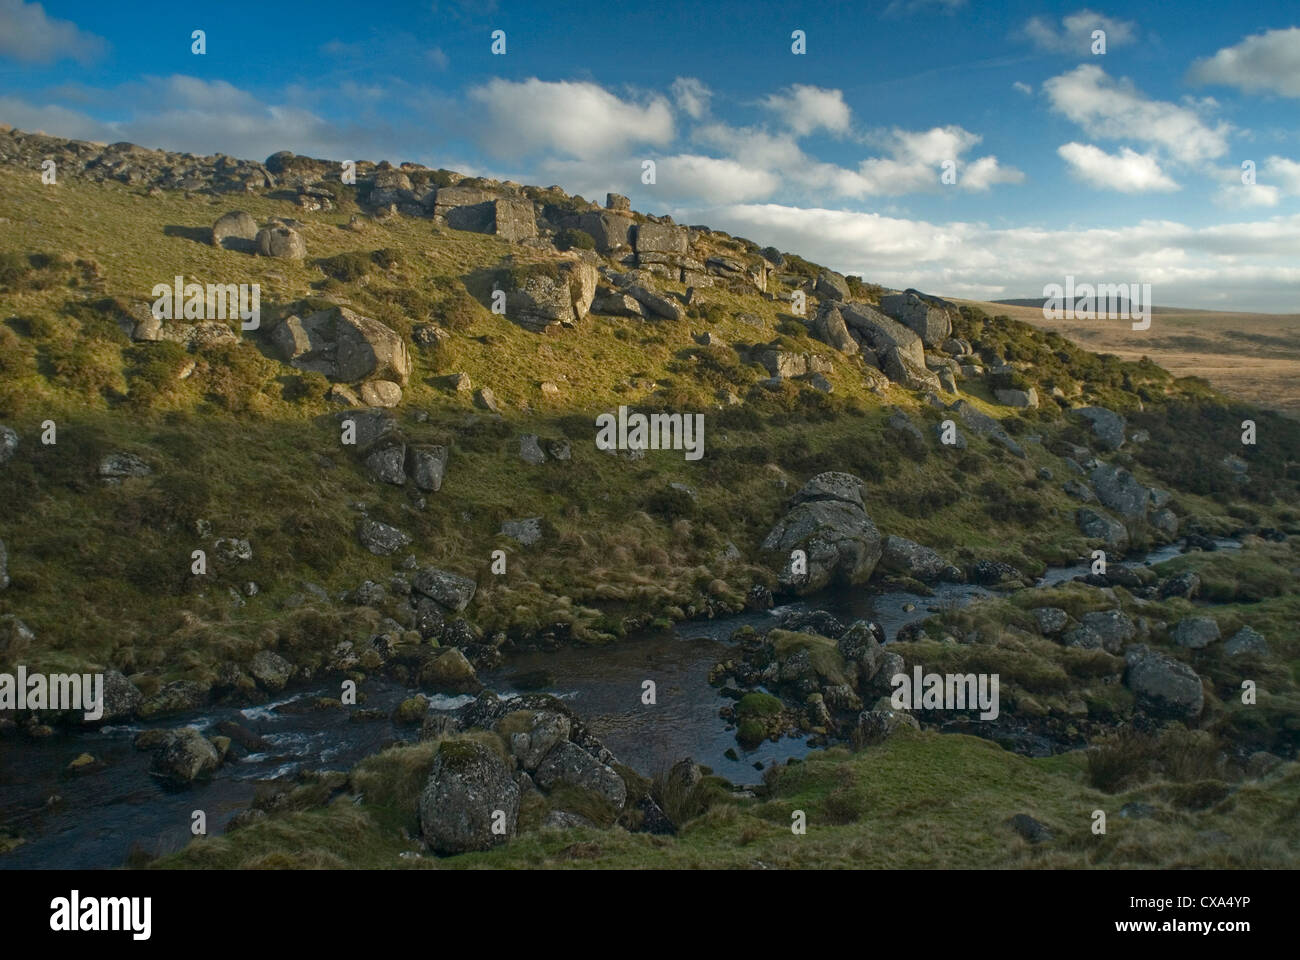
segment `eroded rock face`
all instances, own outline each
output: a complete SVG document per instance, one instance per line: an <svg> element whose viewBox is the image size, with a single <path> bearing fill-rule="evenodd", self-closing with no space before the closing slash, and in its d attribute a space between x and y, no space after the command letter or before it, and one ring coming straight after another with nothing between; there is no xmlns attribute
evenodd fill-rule
<svg viewBox="0 0 1300 960"><path fill-rule="evenodd" d="M870 577L882 555L882 538L864 508L861 495L863 483L859 478L845 473L829 472L813 477L795 497L791 509L770 531L761 548L774 565L779 565L779 578L782 589L801 595L815 592L834 582L854 584L864 582ZM801 550L806 560L806 572L791 559L794 550Z"/></svg>
<svg viewBox="0 0 1300 960"><path fill-rule="evenodd" d="M440 745L419 803L421 830L425 842L438 854L451 855L489 848L508 841L515 834L520 794L505 762L492 750L480 743L470 740L445 740ZM494 821L504 825L504 832L498 833L493 830Z"/></svg>

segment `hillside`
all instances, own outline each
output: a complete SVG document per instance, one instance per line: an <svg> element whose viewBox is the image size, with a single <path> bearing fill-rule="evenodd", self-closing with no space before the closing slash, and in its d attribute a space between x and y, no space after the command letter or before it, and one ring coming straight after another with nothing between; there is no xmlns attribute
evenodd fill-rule
<svg viewBox="0 0 1300 960"><path fill-rule="evenodd" d="M209 706L265 704L289 691L382 680L410 688L405 746L295 784L227 837L195 841L173 865L407 865L398 827L442 854L418 788L432 777L530 777L517 813L519 841L480 855L503 866L573 861L572 844L613 852L612 864L702 865L735 834L788 865L847 865L832 845L787 850L792 796L874 851L879 826L848 827L883 798L863 785L883 755L887 798L943 802L945 768L989 778L979 830L1040 802L1042 818L1082 817L1048 859L1054 865L1295 865L1294 825L1273 846L1185 855L1186 837L1219 827L1235 802L1239 831L1276 831L1278 810L1294 803L1300 638L1295 631L1300 425L1261 406L1266 384L1229 398L1192 359L1166 366L997 307L894 292L742 238L633 211L615 194L599 205L556 189L464 178L452 171L362 163L348 185L338 163L277 153L261 163L74 142L3 130L0 149L0 669L106 671L112 698L105 721L182 720ZM717 671L738 737L808 736L833 749L747 794L696 768L672 778L621 766L558 702L480 699L453 723L413 696L479 693L479 677L523 651L575 643L599 648L649 632L854 590L933 592L943 583L979 584L991 595L884 638L898 665L1001 672L1007 722L1074 751L1032 760L973 737L938 736L953 720L900 723L881 705L882 647L838 621L785 622L765 638L737 632L734 658ZM619 409L703 418L702 457L681 449L598 449L598 416ZM258 328L197 313L159 319L154 288L181 284L259 285ZM1162 807L1157 837L1086 853L1087 818L1100 792ZM200 754L185 784L240 756L239 743L174 732L151 743L170 776L178 748ZM1243 660L1178 641L1180 624L1210 612L1225 640L1251 630L1268 641ZM1153 669L1188 680L1196 695L1173 709L1134 680L1138 644L1157 647ZM0 728L22 750L76 727L75 719L27 711ZM1105 550L1112 573L1045 591L1034 578ZM544 728L583 776L551 772L515 738L541 744ZM1234 702L1244 661L1269 688L1255 711ZM1113 737L1117 776L1098 771L1083 749ZM1150 568L1139 557L1178 542L1199 550ZM1120 640L1096 633L1097 614L1129 625ZM1228 321L1208 318L1197 336L1225 337ZM1049 605L1066 619L1049 630L1034 612ZM56 160L57 183L42 183L42 160ZM1231 535L1243 549L1212 552L1216 539ZM1037 862L1022 844L1004 864ZM1244 419L1255 421L1257 443L1241 443ZM29 829L0 823L16 846Z"/></svg>
<svg viewBox="0 0 1300 960"><path fill-rule="evenodd" d="M1153 326L1147 331L1135 332L1123 321L1046 320L1039 308L1027 302L999 303L959 301L990 313L1000 313L1061 335L1090 351L1113 354L1127 360L1140 360L1144 355L1175 375L1201 377L1221 393L1296 417L1300 412L1300 314L1269 314L1153 307Z"/></svg>

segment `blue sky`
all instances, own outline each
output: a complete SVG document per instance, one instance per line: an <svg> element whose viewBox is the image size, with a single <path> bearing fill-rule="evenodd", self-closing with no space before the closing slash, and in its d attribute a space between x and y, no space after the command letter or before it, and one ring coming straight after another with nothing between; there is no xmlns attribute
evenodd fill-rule
<svg viewBox="0 0 1300 960"><path fill-rule="evenodd" d="M718 227L896 287L912 286L954 296L1032 297L1070 273L1083 280L1151 282L1157 304L1300 312L1300 6L1295 3L981 3L976 0L894 0L877 3L551 3L476 2L261 4L226 2L207 11L175 5L0 1L0 121L64 136L260 158L280 149L335 159L405 160L568 189L599 200L608 189L629 194L637 209ZM491 54L491 32L506 32L506 55ZM206 54L190 52L194 29L206 30ZM643 161L656 161L656 183L641 183ZM795 29L805 33L807 54L790 52ZM1242 162L1254 163L1256 183L1242 184ZM957 183L940 182L944 161L953 163ZM1106 33L1105 54L1091 51L1097 29Z"/></svg>

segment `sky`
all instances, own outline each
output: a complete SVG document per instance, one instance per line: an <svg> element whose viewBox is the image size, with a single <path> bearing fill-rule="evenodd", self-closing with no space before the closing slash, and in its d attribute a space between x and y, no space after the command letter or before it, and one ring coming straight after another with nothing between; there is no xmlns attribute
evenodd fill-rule
<svg viewBox="0 0 1300 960"><path fill-rule="evenodd" d="M977 299L1037 297L1050 282L1150 283L1157 305L1300 313L1300 3L1286 2L983 3L978 0L883 0L879 2L622 2L514 3L507 0L285 4L226 2L210 5L0 1L0 122L65 137L261 159L280 149L322 158L403 161L563 189L601 202L608 191L629 195L635 209L728 231L884 285ZM504 31L504 53L492 53L494 31ZM204 30L205 53L194 52L195 30ZM643 182L646 161L654 161L654 183Z"/></svg>

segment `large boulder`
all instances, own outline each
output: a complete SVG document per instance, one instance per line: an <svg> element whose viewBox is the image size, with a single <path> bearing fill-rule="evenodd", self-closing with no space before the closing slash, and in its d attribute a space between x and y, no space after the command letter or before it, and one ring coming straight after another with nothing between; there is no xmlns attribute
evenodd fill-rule
<svg viewBox="0 0 1300 960"><path fill-rule="evenodd" d="M1115 412L1103 407L1090 406L1076 409L1074 412L1089 422L1093 434L1099 445L1108 450L1117 450L1125 443L1125 419Z"/></svg>
<svg viewBox="0 0 1300 960"><path fill-rule="evenodd" d="M603 255L616 255L626 252L630 245L630 238L633 222L630 217L608 212L589 212L567 221L566 224L583 231L593 238L596 250Z"/></svg>
<svg viewBox="0 0 1300 960"><path fill-rule="evenodd" d="M254 655L249 665L249 672L263 688L271 692L278 692L284 689L293 673L293 665L283 657L273 651L262 650Z"/></svg>
<svg viewBox="0 0 1300 960"><path fill-rule="evenodd" d="M559 743L550 750L537 768L535 780L538 786L549 791L562 784L592 791L607 800L617 810L622 810L627 798L626 785L618 773L573 742L564 741Z"/></svg>
<svg viewBox="0 0 1300 960"><path fill-rule="evenodd" d="M256 220L249 214L243 211L231 211L220 217L213 225L211 239L212 245L226 249L250 252L255 248L259 230Z"/></svg>
<svg viewBox="0 0 1300 960"><path fill-rule="evenodd" d="M534 205L532 201L521 198L503 198L495 201L493 205L493 232L504 239L515 242L536 237L537 233Z"/></svg>
<svg viewBox="0 0 1300 960"><path fill-rule="evenodd" d="M654 292L639 284L632 284L625 287L625 292L641 304L649 314L677 322L681 321L685 315L685 311L673 300Z"/></svg>
<svg viewBox="0 0 1300 960"><path fill-rule="evenodd" d="M562 713L548 710L520 711L505 715L510 719L497 722L496 730L508 739L511 754L525 772L534 773L545 758L556 746L569 740L574 727L569 717ZM516 729L524 725L528 729Z"/></svg>
<svg viewBox="0 0 1300 960"><path fill-rule="evenodd" d="M108 670L104 672L103 707L98 723L108 723L133 718L143 702L143 694L123 674L115 670Z"/></svg>
<svg viewBox="0 0 1300 960"><path fill-rule="evenodd" d="M435 195L434 215L445 218L449 213L459 207L471 206L493 202L499 196L491 191L472 187L455 185L438 189Z"/></svg>
<svg viewBox="0 0 1300 960"><path fill-rule="evenodd" d="M465 694L478 693L483 687L477 676L472 664L460 649L452 647L445 650L436 657L425 663L419 674L420 682L433 692L448 694Z"/></svg>
<svg viewBox="0 0 1300 960"><path fill-rule="evenodd" d="M951 336L952 326L950 311L934 305L914 292L883 296L880 301L881 310L906 326L919 336L927 347L938 348Z"/></svg>
<svg viewBox="0 0 1300 960"><path fill-rule="evenodd" d="M840 352L849 355L858 353L860 348L856 340L850 335L844 319L835 302L827 300L820 305L812 327L812 332L815 337L832 346Z"/></svg>
<svg viewBox="0 0 1300 960"><path fill-rule="evenodd" d="M540 332L554 325L570 325L585 318L591 307L597 286L598 274L593 264L575 259L528 271L507 294L507 311L511 319L528 329Z"/></svg>
<svg viewBox="0 0 1300 960"><path fill-rule="evenodd" d="M419 594L426 596L453 611L463 611L472 599L476 590L475 580L433 567L426 567L415 574L411 582L412 589Z"/></svg>
<svg viewBox="0 0 1300 960"><path fill-rule="evenodd" d="M1142 643L1125 651L1126 667L1124 682L1135 693L1139 707L1154 715L1192 722L1199 718L1205 703L1201 679L1191 667L1163 653L1151 649Z"/></svg>
<svg viewBox="0 0 1300 960"><path fill-rule="evenodd" d="M850 296L850 290L846 279L841 275L832 271L823 271L818 276L814 290L815 295L823 301L847 301Z"/></svg>
<svg viewBox="0 0 1300 960"><path fill-rule="evenodd" d="M1076 520L1079 530L1087 537L1103 541L1108 548L1120 550L1127 547L1129 538L1127 530L1123 524L1106 514L1084 506L1076 511Z"/></svg>
<svg viewBox="0 0 1300 960"><path fill-rule="evenodd" d="M439 746L430 774L419 800L419 813L422 836L429 847L439 854L450 855L487 849L507 841L515 835L520 795L519 790L504 760L494 751L476 740L443 740ZM494 824L504 822L504 832L494 832Z"/></svg>
<svg viewBox="0 0 1300 960"><path fill-rule="evenodd" d="M1170 637L1177 646L1189 649L1203 649L1221 638L1220 628L1213 618L1205 616L1185 617L1178 622L1170 632Z"/></svg>
<svg viewBox="0 0 1300 960"><path fill-rule="evenodd" d="M1223 649L1227 656L1234 657L1248 654L1263 657L1268 656L1269 648L1266 638L1249 626L1244 626L1225 643Z"/></svg>
<svg viewBox="0 0 1300 960"><path fill-rule="evenodd" d="M869 346L881 359L890 348L897 348L902 355L918 366L924 366L925 360L923 342L913 331L895 321L869 305L857 303L853 304L839 304L839 311L846 325L860 335L865 345Z"/></svg>
<svg viewBox="0 0 1300 960"><path fill-rule="evenodd" d="M684 256L688 252L689 236L685 228L669 224L643 223L637 225L634 234L634 246L639 259L649 254ZM655 258L650 258L647 262L663 262Z"/></svg>
<svg viewBox="0 0 1300 960"><path fill-rule="evenodd" d="M258 253L263 256L288 259L303 259L307 254L305 240L297 230L282 224L272 224L263 228L257 233L255 242Z"/></svg>
<svg viewBox="0 0 1300 960"><path fill-rule="evenodd" d="M863 483L859 478L843 473L829 472L816 476L794 497L790 511L771 530L760 548L780 568L779 579L782 589L802 595L813 593L834 582L852 584L866 582L882 556L882 537L864 509L861 494ZM806 558L806 572L800 572L791 560L793 550L802 550Z"/></svg>
<svg viewBox="0 0 1300 960"><path fill-rule="evenodd" d="M1109 464L1099 463L1092 471L1089 477L1097 497L1103 505L1131 521L1145 519L1150 499L1149 491L1128 471Z"/></svg>
<svg viewBox="0 0 1300 960"><path fill-rule="evenodd" d="M357 536L362 546L371 553L377 556L388 556L409 545L412 539L410 535L399 529L388 524L369 518L361 518L358 523Z"/></svg>
<svg viewBox="0 0 1300 960"><path fill-rule="evenodd" d="M894 382L913 390L938 393L943 388L937 376L922 364L916 364L897 347L890 347L884 351L881 361L882 371Z"/></svg>
<svg viewBox="0 0 1300 960"><path fill-rule="evenodd" d="M296 368L320 373L334 381L352 383L368 380L388 380L402 386L407 384L412 367L410 355L403 338L390 328L376 320L358 314L344 306L335 306L314 313L305 318L290 316L273 329L271 337L283 360Z"/></svg>
<svg viewBox="0 0 1300 960"><path fill-rule="evenodd" d="M950 566L936 551L899 536L890 535L884 541L881 563L882 568L904 574L915 579L926 581L938 580Z"/></svg>
<svg viewBox="0 0 1300 960"><path fill-rule="evenodd" d="M185 727L170 732L154 757L150 772L174 784L188 784L196 780L210 775L220 764L220 755L215 746L196 729Z"/></svg>
<svg viewBox="0 0 1300 960"><path fill-rule="evenodd" d="M441 488L449 456L448 447L441 445L411 446L407 452L406 466L416 487L425 492L437 492Z"/></svg>
<svg viewBox="0 0 1300 960"><path fill-rule="evenodd" d="M411 203L415 198L412 182L406 173L397 169L388 168L375 171L367 201L373 206L385 207L391 204Z"/></svg>

